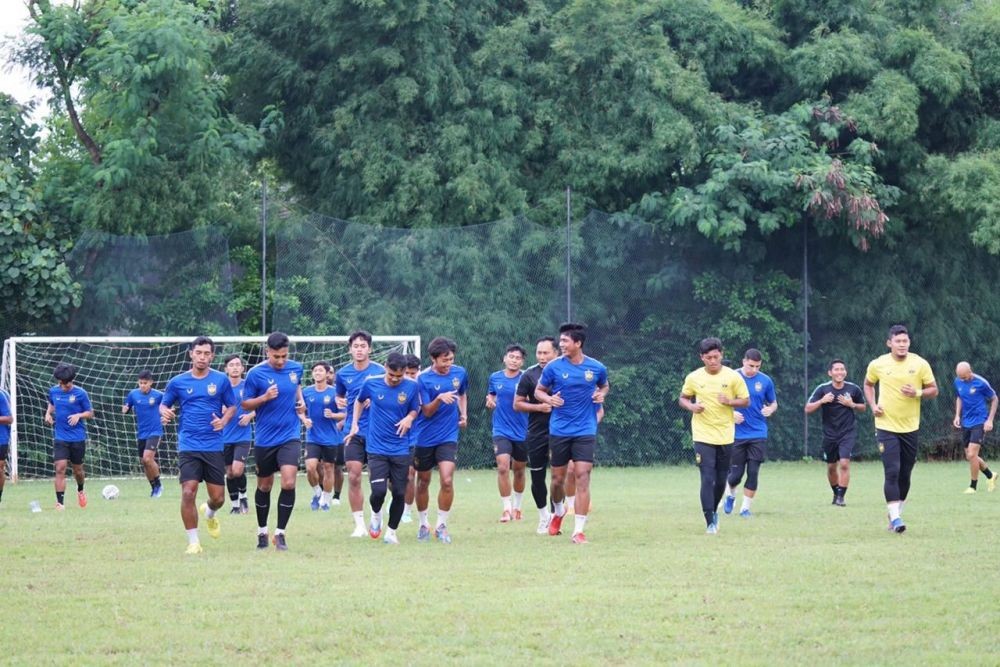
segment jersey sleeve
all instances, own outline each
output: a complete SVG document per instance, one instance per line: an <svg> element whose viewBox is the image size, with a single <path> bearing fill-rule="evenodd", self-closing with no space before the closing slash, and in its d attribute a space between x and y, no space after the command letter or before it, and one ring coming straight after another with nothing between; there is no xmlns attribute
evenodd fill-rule
<svg viewBox="0 0 1000 667"><path fill-rule="evenodd" d="M356 402L362 403L366 400L370 398L371 394L369 388L369 384L366 380L362 385L357 397ZM353 406L348 406L348 410L353 410Z"/></svg>
<svg viewBox="0 0 1000 667"><path fill-rule="evenodd" d="M244 385L244 399L251 399L259 397L258 391L259 389L257 379L257 374L252 371L247 374Z"/></svg>
<svg viewBox="0 0 1000 667"><path fill-rule="evenodd" d="M135 407L134 397L132 392L128 393L123 404L124 407L131 409Z"/></svg>
<svg viewBox="0 0 1000 667"><path fill-rule="evenodd" d="M992 399L996 395L995 391L987 380L983 379L983 396L988 399Z"/></svg>
<svg viewBox="0 0 1000 667"><path fill-rule="evenodd" d="M224 388L221 397L223 405L227 408L235 406L238 408L240 403L230 382L227 377L225 381Z"/></svg>
<svg viewBox="0 0 1000 667"><path fill-rule="evenodd" d="M852 384L851 393L851 397L853 402L860 404L864 404L865 402L864 394L860 387Z"/></svg>
<svg viewBox="0 0 1000 667"><path fill-rule="evenodd" d="M85 390L81 389L80 408L81 408L80 412L85 412L92 411L92 405L90 401L89 396Z"/></svg>
<svg viewBox="0 0 1000 667"><path fill-rule="evenodd" d="M551 390L555 377L554 370L553 372L551 362L544 367L537 386L543 386Z"/></svg>
<svg viewBox="0 0 1000 667"><path fill-rule="evenodd" d="M466 395L468 387L468 377L467 373L463 368L462 376L460 381L460 385L458 391L458 395L462 396Z"/></svg>
<svg viewBox="0 0 1000 667"><path fill-rule="evenodd" d="M55 403L53 396L54 391L55 387L50 387L49 391L48 392L48 404L54 407Z"/></svg>
<svg viewBox="0 0 1000 667"><path fill-rule="evenodd" d="M936 384L930 364L925 359L920 372L920 378L923 387Z"/></svg>
<svg viewBox="0 0 1000 667"><path fill-rule="evenodd" d="M746 383L743 377L738 373L734 373L736 381L733 384L733 397L740 399L750 397Z"/></svg>
<svg viewBox="0 0 1000 667"><path fill-rule="evenodd" d="M696 395L692 374L688 374L685 378L681 391L681 395L690 398L694 398Z"/></svg>
<svg viewBox="0 0 1000 667"><path fill-rule="evenodd" d="M173 406L176 403L178 396L175 379L172 379L168 382L161 400L161 404L169 408Z"/></svg>
<svg viewBox="0 0 1000 667"><path fill-rule="evenodd" d="M807 401L808 403L812 403L817 401L823 397L819 394L825 385L825 383L820 385L815 388ZM851 391L853 396L853 388Z"/></svg>
<svg viewBox="0 0 1000 667"><path fill-rule="evenodd" d="M776 394L775 387L773 381L769 379L767 389L765 395L765 404L771 404L776 402Z"/></svg>
<svg viewBox="0 0 1000 667"><path fill-rule="evenodd" d="M865 381L872 385L877 384L879 380L876 363L877 362L873 361L869 363L866 372Z"/></svg>
<svg viewBox="0 0 1000 667"><path fill-rule="evenodd" d="M347 389L340 372L336 372L335 375L335 383L334 381L335 395L338 397L345 397L347 394Z"/></svg>
<svg viewBox="0 0 1000 667"><path fill-rule="evenodd" d="M495 373L491 374L488 380L487 393L494 396L497 394L496 390L494 387L494 379L496 375Z"/></svg>
<svg viewBox="0 0 1000 667"><path fill-rule="evenodd" d="M418 382L419 391L418 392L420 398L421 404L425 405L430 403L432 399L430 395L430 390L429 386L423 380L422 375L421 378Z"/></svg>
<svg viewBox="0 0 1000 667"><path fill-rule="evenodd" d="M605 387L608 383L608 372L606 367L602 364L600 367L595 383L597 387Z"/></svg>
<svg viewBox="0 0 1000 667"><path fill-rule="evenodd" d="M519 380L515 390L515 395L527 398L533 395L534 388L530 376L525 372Z"/></svg>
<svg viewBox="0 0 1000 667"><path fill-rule="evenodd" d="M414 411L419 411L420 407L420 400L418 396L419 392L411 392L409 396L406 408L407 410L407 414Z"/></svg>
<svg viewBox="0 0 1000 667"><path fill-rule="evenodd" d="M0 392L0 416L7 417L11 416L10 405L7 396L4 392Z"/></svg>

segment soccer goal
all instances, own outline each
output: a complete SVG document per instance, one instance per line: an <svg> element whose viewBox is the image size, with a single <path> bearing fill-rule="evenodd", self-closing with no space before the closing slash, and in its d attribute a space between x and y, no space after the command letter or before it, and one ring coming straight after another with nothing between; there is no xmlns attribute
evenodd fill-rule
<svg viewBox="0 0 1000 667"><path fill-rule="evenodd" d="M52 428L44 423L49 388L56 383L51 373L59 362L73 363L79 370L74 383L88 391L96 416L87 422L88 440L85 464L88 476L101 477L137 476L141 473L135 442L135 425L133 414L122 414L122 406L128 393L137 386L137 373L145 368L153 372L155 388L163 391L169 378L190 368L188 349L193 337L17 337L4 341L0 388L8 394L14 421L11 431L9 472L12 479L46 477L52 474ZM290 357L305 366L305 384L311 381L310 365L317 361L328 361L335 369L351 360L346 336L291 336ZM215 336L216 352L213 367L222 370L224 357L234 352L241 355L248 369L266 358L265 337ZM420 356L420 336L373 336L371 359L381 363L393 351ZM164 475L177 471L176 425L168 425L157 456Z"/></svg>

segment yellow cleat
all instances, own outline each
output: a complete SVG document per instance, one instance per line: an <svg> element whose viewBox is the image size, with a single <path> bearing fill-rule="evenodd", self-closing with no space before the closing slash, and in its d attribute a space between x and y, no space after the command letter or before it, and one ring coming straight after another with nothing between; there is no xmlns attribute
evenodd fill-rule
<svg viewBox="0 0 1000 667"><path fill-rule="evenodd" d="M196 555L202 553L203 550L200 543L192 543L188 545L188 546L185 552L188 555Z"/></svg>
<svg viewBox="0 0 1000 667"><path fill-rule="evenodd" d="M976 489L971 487L967 487L963 493L967 495L974 494L976 493Z"/></svg>
<svg viewBox="0 0 1000 667"><path fill-rule="evenodd" d="M208 532L211 537L217 539L221 533L221 528L219 520L217 516L209 517L206 516L206 526ZM203 503L199 508L201 513L205 516L207 513L208 507L207 503Z"/></svg>
<svg viewBox="0 0 1000 667"><path fill-rule="evenodd" d="M997 483L997 474L993 472L993 476L988 481L988 492L992 492L995 490Z"/></svg>

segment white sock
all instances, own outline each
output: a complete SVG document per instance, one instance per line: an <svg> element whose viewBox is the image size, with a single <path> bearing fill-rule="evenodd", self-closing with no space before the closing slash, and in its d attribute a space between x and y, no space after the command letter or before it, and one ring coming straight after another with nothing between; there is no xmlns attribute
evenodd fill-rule
<svg viewBox="0 0 1000 667"><path fill-rule="evenodd" d="M258 527L258 535L266 535L268 534L268 530L267 526L262 526L264 527Z"/></svg>
<svg viewBox="0 0 1000 667"><path fill-rule="evenodd" d="M512 500L510 496L505 497L501 497L502 502L503 506L503 510L506 512L512 512Z"/></svg>
<svg viewBox="0 0 1000 667"><path fill-rule="evenodd" d="M577 514L575 517L575 522L574 535L576 534L583 533L587 519L587 515L581 515Z"/></svg>
<svg viewBox="0 0 1000 667"><path fill-rule="evenodd" d="M748 496L744 495L743 497L741 511L749 511L751 506L752 498Z"/></svg>
<svg viewBox="0 0 1000 667"><path fill-rule="evenodd" d="M412 514L413 504L414 503L412 503L404 505L404 514L408 515Z"/></svg>
<svg viewBox="0 0 1000 667"><path fill-rule="evenodd" d="M899 514L901 518L906 502L908 501L904 500L900 500L902 501L899 501Z"/></svg>
<svg viewBox="0 0 1000 667"><path fill-rule="evenodd" d="M315 496L319 496L322 492L322 486L318 484L313 487L314 495Z"/></svg>
<svg viewBox="0 0 1000 667"><path fill-rule="evenodd" d="M523 493L514 491L513 494L513 508L516 510L521 510L522 506Z"/></svg>
<svg viewBox="0 0 1000 667"><path fill-rule="evenodd" d="M276 535L274 536L282 535L286 532L285 531L284 529L276 529L274 534Z"/></svg>
<svg viewBox="0 0 1000 667"><path fill-rule="evenodd" d="M364 527L364 510L351 513L353 514L356 526Z"/></svg>
<svg viewBox="0 0 1000 667"><path fill-rule="evenodd" d="M565 504L567 508L574 508L575 506L575 496L571 496L567 495L565 498Z"/></svg>
<svg viewBox="0 0 1000 667"><path fill-rule="evenodd" d="M549 511L547 507L543 507L538 509L539 517L540 520L548 520L550 516Z"/></svg>
<svg viewBox="0 0 1000 667"><path fill-rule="evenodd" d="M429 524L428 517L429 512L426 510L418 512L419 516L420 526L427 527L429 528Z"/></svg>
<svg viewBox="0 0 1000 667"><path fill-rule="evenodd" d="M449 511L438 509L437 516L437 526L447 526L447 522Z"/></svg>
<svg viewBox="0 0 1000 667"><path fill-rule="evenodd" d="M205 517L208 518L213 518L216 514L216 510L212 509L211 507L206 505Z"/></svg>
<svg viewBox="0 0 1000 667"><path fill-rule="evenodd" d="M320 501L321 505L329 505L331 502L331 493L324 491L321 494L321 499Z"/></svg>
<svg viewBox="0 0 1000 667"><path fill-rule="evenodd" d="M189 544L197 544L200 542L197 527L192 529L187 529L186 531L188 539Z"/></svg>
<svg viewBox="0 0 1000 667"><path fill-rule="evenodd" d="M727 483L725 489L725 495L728 496L734 496L735 492L734 488L730 486L727 481Z"/></svg>
<svg viewBox="0 0 1000 667"><path fill-rule="evenodd" d="M240 507L240 503L239 498L236 499L231 501L232 507L234 508L238 508Z"/></svg>
<svg viewBox="0 0 1000 667"><path fill-rule="evenodd" d="M563 516L566 512L563 501L555 502L554 500L553 504L554 516Z"/></svg>
<svg viewBox="0 0 1000 667"><path fill-rule="evenodd" d="M888 512L890 521L900 518L901 514L901 503L898 501L887 503Z"/></svg>
<svg viewBox="0 0 1000 667"><path fill-rule="evenodd" d="M240 492L239 495L239 499L247 499L248 497L246 493L244 492Z"/></svg>

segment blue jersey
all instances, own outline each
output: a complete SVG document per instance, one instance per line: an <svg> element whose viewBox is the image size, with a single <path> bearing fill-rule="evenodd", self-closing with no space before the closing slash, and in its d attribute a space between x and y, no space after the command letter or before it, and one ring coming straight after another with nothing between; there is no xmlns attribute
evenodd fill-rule
<svg viewBox="0 0 1000 667"><path fill-rule="evenodd" d="M353 406L364 382L368 379L385 375L385 368L377 363L370 361L364 369L358 370L353 363L349 363L339 369L335 375L335 388L337 396L347 398L347 417L343 426L343 434L350 432L353 420ZM358 434L365 436L368 424L368 411L364 410L360 416Z"/></svg>
<svg viewBox="0 0 1000 667"><path fill-rule="evenodd" d="M515 412L513 408L514 398L522 373L518 372L514 377L510 377L503 371L497 371L490 376L488 393L496 397L496 406L493 411L492 420L492 436L497 437L504 437L516 442L520 442L526 439L528 419L527 413Z"/></svg>
<svg viewBox="0 0 1000 667"><path fill-rule="evenodd" d="M152 437L164 435L159 411L160 404L164 393L152 388L147 394L136 388L127 395L124 404L135 416L137 433L137 439L143 440Z"/></svg>
<svg viewBox="0 0 1000 667"><path fill-rule="evenodd" d="M776 396L773 382L770 377L763 373L759 372L750 379L739 368L737 372L743 377L750 396L750 402L747 407L736 409L744 416L744 422L735 426L735 440L744 440L766 439L768 435L767 419L763 415L761 411L764 405L776 402Z"/></svg>
<svg viewBox="0 0 1000 667"><path fill-rule="evenodd" d="M459 409L457 400L451 404L440 404L432 417L428 418L421 413L418 417L419 429L416 447L429 447L447 443L457 443L459 435ZM427 405L443 392L456 391L459 396L464 396L467 391L467 375L464 368L452 365L447 375L440 375L431 368L426 369L418 376L419 396L421 405Z"/></svg>
<svg viewBox="0 0 1000 667"><path fill-rule="evenodd" d="M580 364L574 364L565 357L561 357L546 365L543 370L538 384L547 388L550 395L559 393L565 404L560 407L553 407L549 424L551 435L567 437L597 435L597 411L594 407L593 395L596 390L608 383L606 366L596 360L585 356Z"/></svg>
<svg viewBox="0 0 1000 667"><path fill-rule="evenodd" d="M0 417L11 417L12 415L8 397L5 392L0 391ZM10 441L10 435L11 429L9 424L0 424L0 445L7 445Z"/></svg>
<svg viewBox="0 0 1000 667"><path fill-rule="evenodd" d="M418 388L416 382L404 377L396 387L390 387L382 376L367 380L359 391L357 401L371 400L369 411L370 416L365 445L368 454L378 454L386 456L403 456L409 454L410 442L408 435L398 436L396 424L411 412L419 409Z"/></svg>
<svg viewBox="0 0 1000 667"><path fill-rule="evenodd" d="M81 388L74 385L69 391L65 391L57 384L49 389L49 403L54 406L54 439L67 442L78 442L86 440L86 429L85 420L79 420L75 426L70 426L67 421L70 415L91 411L92 407L87 392Z"/></svg>
<svg viewBox="0 0 1000 667"><path fill-rule="evenodd" d="M312 420L312 428L306 430L306 442L319 445L337 445L343 442L343 434L337 427L337 421L324 416L324 410L329 409L335 413L340 412L336 404L334 387L328 386L321 392L313 385L303 389L303 396L306 408L306 416Z"/></svg>
<svg viewBox="0 0 1000 667"><path fill-rule="evenodd" d="M996 394L987 380L977 374L973 374L972 378L968 381L964 381L958 378L955 379L954 384L956 392L961 401L961 424L963 428L969 428L983 424L987 420L989 413L989 405L992 399Z"/></svg>
<svg viewBox="0 0 1000 667"><path fill-rule="evenodd" d="M298 362L287 360L282 370L276 370L267 362L263 362L252 368L247 374L244 385L244 400L258 398L267 392L270 386L275 385L279 388L277 398L265 402L256 408L256 447L272 447L300 439L301 425L296 412L297 391L302 377L303 368Z"/></svg>
<svg viewBox="0 0 1000 667"><path fill-rule="evenodd" d="M209 369L205 377L195 378L190 371L177 375L168 382L162 398L162 404L169 408L179 405L180 409L178 432L178 451L204 452L223 451L223 431L215 431L212 425L213 415L221 418L226 408L237 404L237 399L227 376L220 371Z"/></svg>
<svg viewBox="0 0 1000 667"><path fill-rule="evenodd" d="M241 403L244 397L244 381L241 379L239 383L232 387L237 403L237 410L233 417L226 425L223 430L223 441L225 445L252 441L252 422L248 422L246 426L240 426L239 421L240 418L250 413L242 407Z"/></svg>

